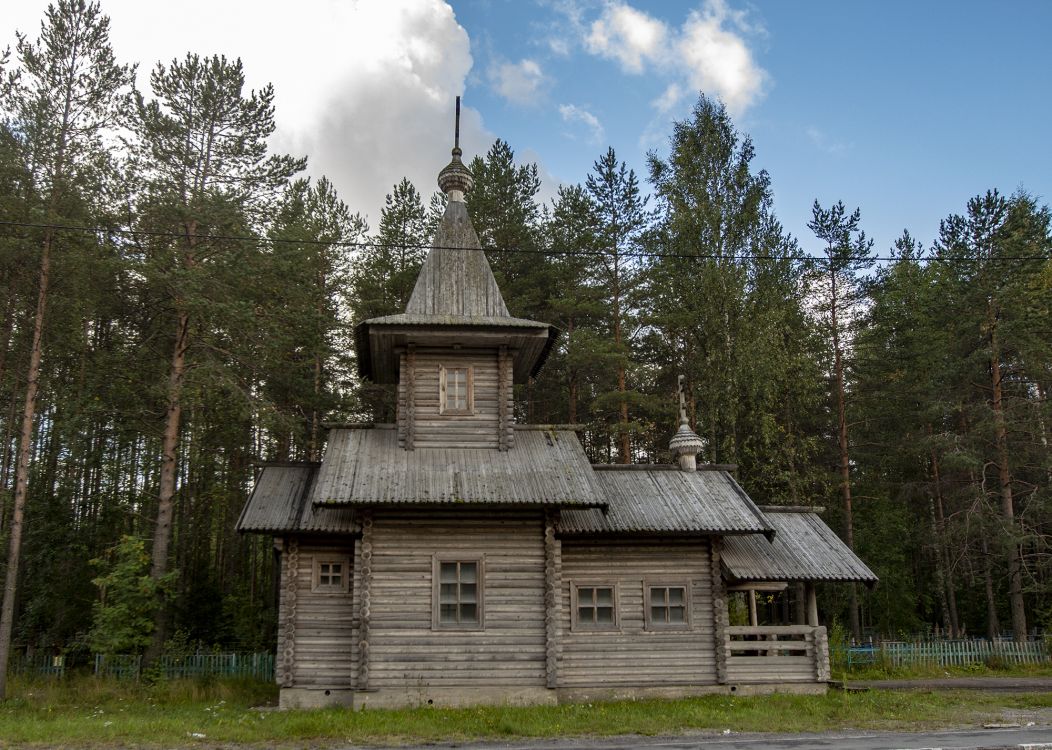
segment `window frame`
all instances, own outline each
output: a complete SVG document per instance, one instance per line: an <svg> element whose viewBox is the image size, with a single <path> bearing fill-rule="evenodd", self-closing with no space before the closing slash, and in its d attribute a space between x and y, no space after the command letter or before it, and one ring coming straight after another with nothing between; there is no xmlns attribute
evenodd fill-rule
<svg viewBox="0 0 1052 750"><path fill-rule="evenodd" d="M351 576L350 555L330 555L323 554L312 556L311 593L334 594L347 594L350 590L350 580ZM341 583L337 585L321 583L321 565L330 565L337 564L341 565Z"/></svg>
<svg viewBox="0 0 1052 750"><path fill-rule="evenodd" d="M693 581L681 579L643 579L645 630L650 631L691 630L693 626L692 595ZM684 589L684 621L680 623L668 623L654 620L652 614L652 588L660 588L665 589L680 588Z"/></svg>
<svg viewBox="0 0 1052 750"><path fill-rule="evenodd" d="M479 631L485 629L485 555L434 554L432 564L432 629L446 631ZM476 608L477 616L475 623L449 623L441 621L441 584L440 575L442 563L476 563Z"/></svg>
<svg viewBox="0 0 1052 750"><path fill-rule="evenodd" d="M620 594L618 582L609 580L582 580L569 580L570 592L571 622L571 631L596 632L621 632L620 601ZM595 589L608 588L612 590L613 623L600 623L582 622L579 618L579 592L581 588L588 589Z"/></svg>
<svg viewBox="0 0 1052 750"><path fill-rule="evenodd" d="M439 415L474 415L475 411L474 404L474 390L473 365L439 364ZM461 409L449 407L447 403L447 375L450 370L465 370L465 387L466 391L465 408Z"/></svg>

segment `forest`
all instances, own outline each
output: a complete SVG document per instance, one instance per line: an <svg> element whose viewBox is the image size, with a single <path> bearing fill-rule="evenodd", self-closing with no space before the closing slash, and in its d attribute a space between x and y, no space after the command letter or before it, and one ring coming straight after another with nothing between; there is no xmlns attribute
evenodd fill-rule
<svg viewBox="0 0 1052 750"><path fill-rule="evenodd" d="M329 180L304 178L305 158L268 151L274 123L273 89L247 90L240 60L193 55L153 65L146 90L135 88L136 66L114 57L106 15L94 1L55 0L37 32L23 35L0 63L0 535L5 583L0 621L0 675L11 650L155 653L174 641L241 651L273 648L276 624L272 541L233 531L260 462L317 460L324 449L326 422L392 421L392 391L358 379L351 341L358 320L403 311L445 198L404 179L391 187L374 228L361 217L376 206L346 206ZM1028 636L1052 627L1052 407L1052 213L1032 194L975 184L975 197L935 227L912 228L937 237L926 247L905 230L892 247L874 248L852 203L814 204L809 237L790 237L774 213L771 179L720 101L703 94L638 176L610 148L599 153L583 184L559 186L554 200L541 202L539 171L500 139L468 165L477 183L466 202L512 315L555 323L563 333L542 374L515 394L519 421L576 424L593 462L666 462L677 415L676 376L686 376L689 418L706 445L701 461L736 465L738 482L760 504L813 505L882 579L873 590L831 586L821 592L822 618L858 635Z"/></svg>

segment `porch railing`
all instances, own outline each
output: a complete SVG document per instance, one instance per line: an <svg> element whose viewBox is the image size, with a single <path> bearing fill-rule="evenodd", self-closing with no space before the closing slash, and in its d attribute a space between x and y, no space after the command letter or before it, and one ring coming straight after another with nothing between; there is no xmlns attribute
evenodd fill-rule
<svg viewBox="0 0 1052 750"><path fill-rule="evenodd" d="M825 682L830 679L830 670L826 627L793 626L732 626L724 628L724 645L727 669L727 682L734 683Z"/></svg>

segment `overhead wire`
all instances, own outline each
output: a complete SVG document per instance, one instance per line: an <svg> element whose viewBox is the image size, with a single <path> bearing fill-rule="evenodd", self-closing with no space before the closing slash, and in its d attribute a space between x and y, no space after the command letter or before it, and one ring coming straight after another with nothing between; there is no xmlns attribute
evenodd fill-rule
<svg viewBox="0 0 1052 750"><path fill-rule="evenodd" d="M441 246L428 243L383 243L370 240L338 241L247 235L195 234L194 238L198 240L304 245L355 248L393 249L465 249L457 246ZM816 262L828 261L827 257L802 253L790 254L705 254L639 251L619 252L620 257L646 259L733 260L811 261ZM160 238L186 239L187 233L114 227L71 225L0 220L0 227L62 231ZM605 257L611 253L601 250L559 250L511 247L483 246L479 250L493 252L510 252L551 256L576 257ZM1015 261L1052 261L1052 256L1007 256L1001 255L983 259L992 262ZM950 262L973 263L979 259L928 255L916 259L923 262ZM874 262L891 262L901 260L900 256L876 256L865 258Z"/></svg>

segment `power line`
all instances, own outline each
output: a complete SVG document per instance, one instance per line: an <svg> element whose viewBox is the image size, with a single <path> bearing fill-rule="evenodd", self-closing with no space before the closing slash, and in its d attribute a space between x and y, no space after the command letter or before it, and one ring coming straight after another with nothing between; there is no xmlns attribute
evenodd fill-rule
<svg viewBox="0 0 1052 750"><path fill-rule="evenodd" d="M197 234L194 238L200 240L250 242L260 244L286 244L357 248L390 249L466 249L458 246L442 246L420 243L384 243L373 241L335 241L239 235ZM622 257L645 259L723 260L778 260L823 262L829 260L824 257L799 253L779 255L761 254L697 254L628 251L618 254ZM51 230L129 236L184 239L188 236L184 233L163 231L8 221L0 219L0 226L29 229L47 229ZM479 249L491 252L510 252L551 256L578 257L607 257L609 253L599 250L564 251L511 247L486 246ZM1026 261L1049 261L1052 257L1047 256L998 256L984 259L984 262ZM929 256L917 260L927 262L950 262L973 263L979 260L969 258ZM892 262L902 259L895 256L868 256L868 260L875 262Z"/></svg>

